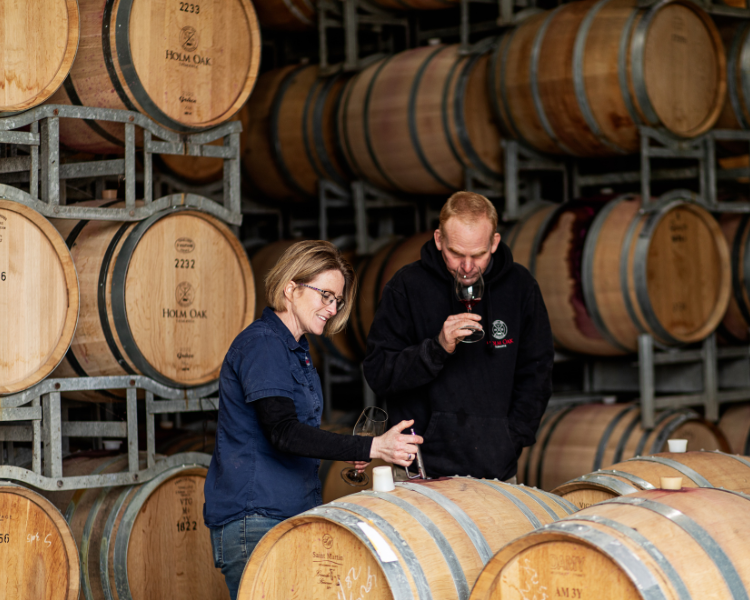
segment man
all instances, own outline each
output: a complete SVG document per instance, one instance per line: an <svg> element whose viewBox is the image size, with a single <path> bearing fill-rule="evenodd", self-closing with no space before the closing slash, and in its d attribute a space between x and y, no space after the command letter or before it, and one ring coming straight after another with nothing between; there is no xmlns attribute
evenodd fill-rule
<svg viewBox="0 0 750 600"><path fill-rule="evenodd" d="M416 432L425 438L421 450L427 472L432 477L460 475L513 481L522 447L531 445L551 394L551 375L554 351L548 316L536 281L524 267L514 262L510 251L496 231L498 217L494 206L482 195L459 191L450 198L441 211L439 228L421 250L421 260L400 269L386 285L368 337L364 374L371 388L386 399L391 423L414 418ZM454 275L459 267L467 271L476 265L484 274L485 294L472 313L465 313L454 292ZM477 325L485 330L485 337L477 343L460 343Z"/></svg>

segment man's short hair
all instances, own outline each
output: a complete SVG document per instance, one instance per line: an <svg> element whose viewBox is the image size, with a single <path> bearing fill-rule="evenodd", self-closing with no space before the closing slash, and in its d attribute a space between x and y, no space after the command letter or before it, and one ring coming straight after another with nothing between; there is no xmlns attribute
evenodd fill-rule
<svg viewBox="0 0 750 600"><path fill-rule="evenodd" d="M485 196L472 192L464 191L460 191L453 194L441 209L439 220L439 229L444 236L444 227L449 218L456 217L465 222L470 222L485 218L489 219L491 223L493 233L497 230L498 222L498 214L493 204Z"/></svg>
<svg viewBox="0 0 750 600"><path fill-rule="evenodd" d="M344 298L344 306L333 318L327 321L324 333L330 337L344 329L351 311L356 292L357 282L355 271L339 250L329 242L320 240L299 241L287 249L265 278L265 295L266 303L273 311L282 312L286 310L284 299L284 288L290 280L300 284L306 284L312 281L319 275L330 270L338 271L343 275L345 282L343 294Z"/></svg>

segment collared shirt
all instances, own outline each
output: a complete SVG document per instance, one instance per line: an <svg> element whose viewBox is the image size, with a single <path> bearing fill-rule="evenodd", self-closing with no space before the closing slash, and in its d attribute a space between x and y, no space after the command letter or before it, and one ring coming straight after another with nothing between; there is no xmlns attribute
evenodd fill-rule
<svg viewBox="0 0 750 600"><path fill-rule="evenodd" d="M317 475L320 460L281 453L274 449L264 434L253 404L255 400L275 396L287 397L293 400L300 423L319 427L322 413L322 392L320 380L310 358L308 342L303 335L298 343L286 326L271 309L265 308L261 317L244 330L233 342L226 356L220 373L219 410L216 445L205 483L204 519L207 526L216 527L251 514L282 519L298 514L322 503L321 484Z"/></svg>

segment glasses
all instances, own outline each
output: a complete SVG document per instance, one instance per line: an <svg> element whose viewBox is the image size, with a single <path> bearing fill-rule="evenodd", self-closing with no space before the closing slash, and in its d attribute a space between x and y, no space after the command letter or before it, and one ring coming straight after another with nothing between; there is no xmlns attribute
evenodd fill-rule
<svg viewBox="0 0 750 600"><path fill-rule="evenodd" d="M324 290L302 283L296 285L299 285L313 290L321 294L321 296L325 305L330 305L336 300L336 305L337 311L340 311L343 307L345 303L344 300L338 300L332 292Z"/></svg>

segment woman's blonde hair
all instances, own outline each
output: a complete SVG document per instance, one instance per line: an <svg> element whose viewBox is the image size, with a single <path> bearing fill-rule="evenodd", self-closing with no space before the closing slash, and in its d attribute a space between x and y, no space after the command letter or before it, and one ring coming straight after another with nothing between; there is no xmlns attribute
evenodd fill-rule
<svg viewBox="0 0 750 600"><path fill-rule="evenodd" d="M327 241L317 240L297 242L287 249L264 279L266 304L277 313L286 311L284 289L290 280L298 284L308 283L324 272L332 270L339 271L345 279L344 292L344 305L333 318L327 322L324 332L326 336L331 336L343 330L349 317L356 293L357 281L355 271L336 246Z"/></svg>

